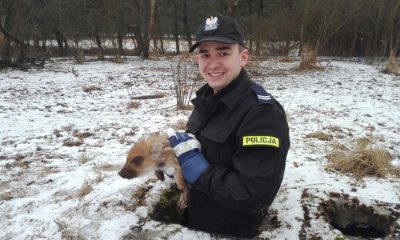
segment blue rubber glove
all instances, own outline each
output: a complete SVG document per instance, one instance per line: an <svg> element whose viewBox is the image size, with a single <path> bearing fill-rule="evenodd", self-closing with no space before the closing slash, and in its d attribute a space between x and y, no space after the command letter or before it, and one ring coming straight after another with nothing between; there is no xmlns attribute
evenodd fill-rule
<svg viewBox="0 0 400 240"><path fill-rule="evenodd" d="M182 169L183 174L186 181L191 184L195 183L197 180L206 169L209 165L200 150L200 144L195 137L189 134L180 132L176 132L172 129L168 129L167 133L170 145L174 150L176 154L178 160Z"/></svg>

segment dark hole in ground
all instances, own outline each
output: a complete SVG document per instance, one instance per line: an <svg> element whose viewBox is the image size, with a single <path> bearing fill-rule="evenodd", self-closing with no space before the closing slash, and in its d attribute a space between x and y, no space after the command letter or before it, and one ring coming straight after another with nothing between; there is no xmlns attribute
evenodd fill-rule
<svg viewBox="0 0 400 240"><path fill-rule="evenodd" d="M383 205L381 206L377 204L373 206L368 206L361 204L357 198L351 199L348 195L330 194L331 199L321 203L320 210L333 227L341 231L344 235L365 238L383 238L390 234L397 219L398 213L393 211Z"/></svg>
<svg viewBox="0 0 400 240"><path fill-rule="evenodd" d="M341 231L343 235L352 236L364 237L373 238L382 238L386 236L385 232L380 231L377 229L371 226L369 226L365 228L364 227L348 226L345 228L343 228L337 225L333 222L330 224L335 228Z"/></svg>
<svg viewBox="0 0 400 240"><path fill-rule="evenodd" d="M177 210L177 203L179 199L180 195L180 191L178 189L174 183L169 189L165 189L163 193L161 194L160 199L153 207L152 212L148 216L153 220L166 223L173 223L182 224L184 217L182 213Z"/></svg>

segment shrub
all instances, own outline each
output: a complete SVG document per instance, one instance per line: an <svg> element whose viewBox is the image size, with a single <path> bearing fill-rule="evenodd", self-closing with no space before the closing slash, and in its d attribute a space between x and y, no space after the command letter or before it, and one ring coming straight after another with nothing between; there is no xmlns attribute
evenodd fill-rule
<svg viewBox="0 0 400 240"><path fill-rule="evenodd" d="M373 147L363 139L356 142L356 146L351 149L340 147L343 145L334 145L331 153L327 154L328 163L326 167L328 169L330 169L345 173L351 174L358 179L368 176L372 176L383 177L390 172L390 162L391 156L388 151L382 148L378 147Z"/></svg>
<svg viewBox="0 0 400 240"><path fill-rule="evenodd" d="M331 141L333 137L332 136L332 135L321 132L322 131L316 131L318 132L311 133L306 135L306 138L315 138L319 140L326 141Z"/></svg>

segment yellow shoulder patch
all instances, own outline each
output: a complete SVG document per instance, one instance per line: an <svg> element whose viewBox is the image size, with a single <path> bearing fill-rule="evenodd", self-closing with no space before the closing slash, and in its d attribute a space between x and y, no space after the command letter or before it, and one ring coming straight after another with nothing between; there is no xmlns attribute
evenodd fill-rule
<svg viewBox="0 0 400 240"><path fill-rule="evenodd" d="M243 139L243 146L269 146L279 148L280 146L280 142L278 138L270 136L244 136Z"/></svg>

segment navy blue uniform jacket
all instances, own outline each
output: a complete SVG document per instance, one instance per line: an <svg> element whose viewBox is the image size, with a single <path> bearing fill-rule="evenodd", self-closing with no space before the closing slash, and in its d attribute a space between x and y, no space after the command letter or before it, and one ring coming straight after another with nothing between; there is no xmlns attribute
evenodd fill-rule
<svg viewBox="0 0 400 240"><path fill-rule="evenodd" d="M242 69L238 77L225 88L214 95L212 90L207 84L196 92L197 96L193 101L194 109L187 123L187 131L194 134L201 144L201 150L210 165L192 187L189 200L187 226L196 229L208 232L224 234L240 237L252 237L256 235L256 231L262 220L261 210L269 206L272 202L281 184L284 172L286 158L289 147L289 130L284 110L278 102L259 85L250 80L245 70Z"/></svg>

